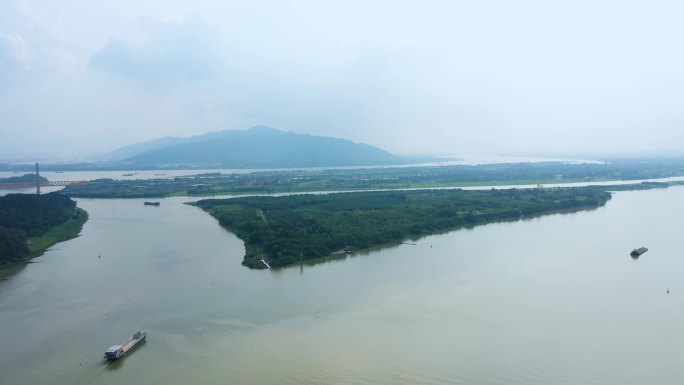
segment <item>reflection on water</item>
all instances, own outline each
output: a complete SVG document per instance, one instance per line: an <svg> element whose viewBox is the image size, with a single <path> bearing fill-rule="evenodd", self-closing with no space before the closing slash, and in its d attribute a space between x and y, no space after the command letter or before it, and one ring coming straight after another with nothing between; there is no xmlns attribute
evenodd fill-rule
<svg viewBox="0 0 684 385"><path fill-rule="evenodd" d="M679 360L684 340L679 332L684 318L684 259L680 258L682 219L671 214L684 210L684 187L663 190L620 192L603 208L571 214L557 214L521 221L499 223L417 239L414 245L399 245L317 265L304 265L276 271L251 271L239 265L245 248L237 238L219 227L216 220L194 207L182 204L187 198L164 198L159 209L146 209L141 200L78 200L91 215L80 237L54 246L48 253L0 283L0 384L99 384L122 383L169 384L593 384L672 384L684 376ZM105 349L141 329L148 330L148 341L122 360L107 364L102 358ZM650 248L641 258L632 261L629 252L640 245Z"/></svg>
<svg viewBox="0 0 684 385"><path fill-rule="evenodd" d="M115 361L111 361L111 362L105 359L103 359L103 363L105 366L107 370L116 370L120 369L123 365L126 357L121 358L123 359L119 359Z"/></svg>

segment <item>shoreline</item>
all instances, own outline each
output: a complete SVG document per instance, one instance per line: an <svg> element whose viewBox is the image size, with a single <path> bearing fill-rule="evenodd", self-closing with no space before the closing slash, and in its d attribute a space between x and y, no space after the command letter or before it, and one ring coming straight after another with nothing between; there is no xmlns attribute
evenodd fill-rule
<svg viewBox="0 0 684 385"><path fill-rule="evenodd" d="M364 248L346 251L339 250L326 256L304 260L300 262L271 268L270 266L266 269L277 270L285 269L302 266L311 266L362 255L366 255L372 252L390 248L408 245L416 247L416 243L406 241L412 241L416 242L423 238L477 227L491 224L522 221L555 214L572 214L581 212L595 210L604 207L607 201L599 206L585 206L568 209L554 210L538 213L528 216L517 218L512 217L480 222L468 225L461 225L456 227L410 237L404 239L399 241L393 241L374 245ZM242 265L252 270L267 270L263 268ZM237 236L234 232L227 228L223 227L225 229ZM238 238L246 245L245 241L239 237Z"/></svg>
<svg viewBox="0 0 684 385"><path fill-rule="evenodd" d="M455 190L459 189L468 190L507 189L516 188L522 189L543 188L598 187L614 187L618 190L636 190L652 188L660 188L684 185L684 176L670 177L647 179L626 180L612 179L598 179L590 181L574 180L567 180L562 182L554 181L530 181L526 180L514 181L493 181L484 183L470 182L457 183L453 184L441 183L398 187L394 186L371 188L323 189L298 189L275 191L220 192L201 194L190 194L182 192L176 192L165 195L145 194L134 195L98 194L64 194L72 198L103 199L131 199L184 197L201 199L205 198L265 196L278 196L302 194L320 194L366 192L417 191L428 190ZM662 184L655 187L654 184Z"/></svg>
<svg viewBox="0 0 684 385"><path fill-rule="evenodd" d="M14 274L28 265L33 259L42 255L51 247L59 243L78 237L89 217L87 212L80 208L76 207L74 211L74 216L66 222L52 228L40 237L32 237L28 239L29 254L22 259L6 263L0 264L0 281Z"/></svg>

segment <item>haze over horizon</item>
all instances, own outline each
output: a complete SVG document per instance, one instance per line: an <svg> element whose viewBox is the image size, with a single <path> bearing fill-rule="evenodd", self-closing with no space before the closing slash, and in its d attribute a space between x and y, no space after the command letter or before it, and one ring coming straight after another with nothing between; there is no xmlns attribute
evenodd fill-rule
<svg viewBox="0 0 684 385"><path fill-rule="evenodd" d="M201 0L192 2L148 0L92 1L5 0L0 7L0 158L38 154L74 158L104 153L129 144L167 136L190 136L229 129L243 130L261 124L286 131L336 137L373 145L396 154L504 153L509 154L683 154L684 132L684 53L678 49L684 27L679 19L684 6L674 1L629 2L619 1L578 1L562 4L539 1L426 2L318 2L313 0L228 2Z"/></svg>

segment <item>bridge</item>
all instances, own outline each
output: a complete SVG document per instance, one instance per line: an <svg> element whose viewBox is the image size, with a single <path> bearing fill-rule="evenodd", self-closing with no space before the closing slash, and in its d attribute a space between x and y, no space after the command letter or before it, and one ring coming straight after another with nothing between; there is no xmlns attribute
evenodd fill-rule
<svg viewBox="0 0 684 385"><path fill-rule="evenodd" d="M36 188L37 186L36 182L32 183L23 182L21 183L0 183L0 189L15 189L32 188ZM40 182L40 187L61 186L75 185L77 184L86 183L86 181L50 181L46 182Z"/></svg>
<svg viewBox="0 0 684 385"><path fill-rule="evenodd" d="M39 169L39 165L37 162L35 165L36 172L35 174L36 178L35 182L24 182L8 183L0 183L0 189L13 189L36 188L36 193L41 194L40 187L63 186L73 185L87 182L85 181L44 181L40 179Z"/></svg>

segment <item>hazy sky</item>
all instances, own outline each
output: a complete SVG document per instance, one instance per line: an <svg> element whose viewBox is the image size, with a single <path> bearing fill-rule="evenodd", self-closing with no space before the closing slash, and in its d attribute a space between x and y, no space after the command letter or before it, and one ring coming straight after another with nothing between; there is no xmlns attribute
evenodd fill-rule
<svg viewBox="0 0 684 385"><path fill-rule="evenodd" d="M684 152L684 52L682 48L684 3L677 1L439 1L303 0L299 1L37 0L0 0L0 158L25 153L60 154L71 157L107 151L134 142L168 135L187 136L225 129L246 129L258 123L296 132L334 136L375 145L396 153L463 153L482 152L546 154L652 152Z"/></svg>

